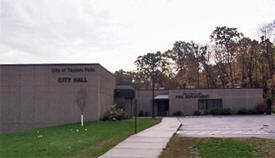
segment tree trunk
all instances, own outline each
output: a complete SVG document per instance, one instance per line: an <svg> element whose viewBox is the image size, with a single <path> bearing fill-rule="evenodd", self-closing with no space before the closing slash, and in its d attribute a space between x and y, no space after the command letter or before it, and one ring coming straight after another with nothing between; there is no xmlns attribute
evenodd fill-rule
<svg viewBox="0 0 275 158"><path fill-rule="evenodd" d="M233 75L232 64L229 64L229 69L230 73L229 71L230 79L230 80L231 88L235 87L234 86L233 79Z"/></svg>
<svg viewBox="0 0 275 158"><path fill-rule="evenodd" d="M199 69L198 67L197 74L197 87L200 88L200 75L199 77L200 73L199 75Z"/></svg>
<svg viewBox="0 0 275 158"><path fill-rule="evenodd" d="M242 54L242 74L241 72L242 76L241 83L243 89L245 84L245 82L244 84L245 80L245 60Z"/></svg>
<svg viewBox="0 0 275 158"><path fill-rule="evenodd" d="M209 86L209 78L207 74L204 76L206 76L207 88L211 88Z"/></svg>
<svg viewBox="0 0 275 158"><path fill-rule="evenodd" d="M254 87L256 88L260 87L258 85L258 67L256 65L256 71L255 78L255 82Z"/></svg>

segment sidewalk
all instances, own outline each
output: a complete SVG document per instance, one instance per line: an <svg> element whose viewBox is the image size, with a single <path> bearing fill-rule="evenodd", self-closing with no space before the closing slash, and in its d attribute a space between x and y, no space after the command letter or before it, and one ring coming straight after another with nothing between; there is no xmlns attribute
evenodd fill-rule
<svg viewBox="0 0 275 158"><path fill-rule="evenodd" d="M98 158L158 158L162 151L166 146L166 145L175 132L176 132L180 125L180 123L177 118L170 118L166 117L168 118L163 118L161 122L158 124L154 126L136 134L131 136Z"/></svg>

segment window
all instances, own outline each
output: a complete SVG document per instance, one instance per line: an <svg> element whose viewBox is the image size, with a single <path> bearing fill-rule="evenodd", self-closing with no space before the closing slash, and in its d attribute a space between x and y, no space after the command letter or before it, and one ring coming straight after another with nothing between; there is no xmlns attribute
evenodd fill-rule
<svg viewBox="0 0 275 158"><path fill-rule="evenodd" d="M198 102L198 109L201 110L210 111L214 109L221 108L222 108L222 99L199 99Z"/></svg>

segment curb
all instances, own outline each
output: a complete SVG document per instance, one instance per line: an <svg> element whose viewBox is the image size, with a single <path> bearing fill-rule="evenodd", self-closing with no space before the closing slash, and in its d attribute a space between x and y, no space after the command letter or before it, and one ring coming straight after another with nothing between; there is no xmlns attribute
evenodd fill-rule
<svg viewBox="0 0 275 158"><path fill-rule="evenodd" d="M182 126L183 125L177 116L177 120L178 120L180 124L173 136L175 136Z"/></svg>

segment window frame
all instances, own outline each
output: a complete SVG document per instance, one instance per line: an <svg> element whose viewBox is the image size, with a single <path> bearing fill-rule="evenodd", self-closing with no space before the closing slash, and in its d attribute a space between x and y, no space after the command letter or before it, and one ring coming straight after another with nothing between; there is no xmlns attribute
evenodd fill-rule
<svg viewBox="0 0 275 158"><path fill-rule="evenodd" d="M218 99L198 99L198 110L203 111L210 111L214 109L222 109L223 107L223 102L221 98L216 98Z"/></svg>

